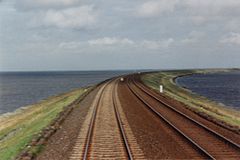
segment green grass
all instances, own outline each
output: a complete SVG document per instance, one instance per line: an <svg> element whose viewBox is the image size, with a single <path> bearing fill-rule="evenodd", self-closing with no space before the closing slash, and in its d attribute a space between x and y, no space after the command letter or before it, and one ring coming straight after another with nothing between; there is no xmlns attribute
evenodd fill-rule
<svg viewBox="0 0 240 160"><path fill-rule="evenodd" d="M224 72L233 71L224 69L220 70L216 70L212 69L214 70L192 70L170 71L165 71L156 73L146 74L142 76L142 80L145 84L158 91L159 90L159 86L160 84L164 86L164 94L181 102L196 111L205 113L210 116L222 121L230 125L235 126L240 126L240 112L235 110L228 107L222 106L220 105L216 102L210 100L205 97L196 94L187 89L181 87L175 84L174 80L176 77L190 74L199 73L203 74L215 72Z"/></svg>
<svg viewBox="0 0 240 160"><path fill-rule="evenodd" d="M16 114L4 116L0 117L0 159L5 160L14 159L26 146L32 139L35 136L45 127L51 123L61 111L63 111L64 107L71 103L84 93L86 90L82 89L78 89L78 90L52 97L46 100L42 101L37 104L29 106L24 109L18 110ZM43 146L38 146L32 150L35 153L39 152Z"/></svg>

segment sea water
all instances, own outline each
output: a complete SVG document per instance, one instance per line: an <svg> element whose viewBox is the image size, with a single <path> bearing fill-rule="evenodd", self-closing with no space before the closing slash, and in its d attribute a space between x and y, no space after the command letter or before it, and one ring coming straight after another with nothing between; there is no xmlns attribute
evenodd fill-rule
<svg viewBox="0 0 240 160"><path fill-rule="evenodd" d="M0 114L14 111L20 107L36 103L37 102L50 96L70 91L71 90L85 86L92 85L100 82L104 80L112 77L129 73L134 71L65 71L63 72L0 72Z"/></svg>
<svg viewBox="0 0 240 160"><path fill-rule="evenodd" d="M206 97L219 103L221 103L229 107L232 107L238 110L240 110L240 71L236 71L234 72L217 73L201 74L196 74L180 77L176 79L176 83L181 86L191 90L192 91L198 94Z"/></svg>

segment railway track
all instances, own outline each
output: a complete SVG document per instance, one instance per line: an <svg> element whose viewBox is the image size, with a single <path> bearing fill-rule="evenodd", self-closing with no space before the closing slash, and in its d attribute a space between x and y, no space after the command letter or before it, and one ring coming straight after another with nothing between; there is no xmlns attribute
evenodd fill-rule
<svg viewBox="0 0 240 160"><path fill-rule="evenodd" d="M208 159L240 159L240 148L238 144L230 140L193 119L189 117L172 106L161 100L157 97L152 94L146 89L144 88L132 79L127 78L127 84L132 93L141 101L145 104L146 107L150 110L157 116L163 120L173 128L177 132L182 136L195 148Z"/></svg>
<svg viewBox="0 0 240 160"><path fill-rule="evenodd" d="M125 133L123 128L115 101L114 93L113 95L114 86L109 86L111 87L106 88L102 91L101 96L98 102L98 104L95 108L92 117L91 123L89 127L89 130L85 147L83 159L107 158L109 158L132 159L132 155L129 147ZM112 97L106 96L105 97L109 98L107 101L111 103L109 104L100 103L104 98L104 94L108 94L111 93ZM102 106L104 105L108 105L110 107Z"/></svg>
<svg viewBox="0 0 240 160"><path fill-rule="evenodd" d="M130 147L128 143L127 137L125 131L123 127L122 120L121 120L119 111L117 107L116 96L116 91L117 93L116 86L115 84L114 86L113 93L112 95L113 105L116 117L117 117L118 125L118 126L121 131L121 136L124 143L125 149L127 154L127 158L131 160L133 159L133 155L132 155Z"/></svg>
<svg viewBox="0 0 240 160"><path fill-rule="evenodd" d="M84 145L80 147L80 144L75 150L73 154L70 159L111 159L133 159L133 158L127 138L117 106L116 101L115 89L116 85L115 86L116 81L111 81L104 85L99 94L96 104L93 109L89 125L88 124L87 134L84 138Z"/></svg>

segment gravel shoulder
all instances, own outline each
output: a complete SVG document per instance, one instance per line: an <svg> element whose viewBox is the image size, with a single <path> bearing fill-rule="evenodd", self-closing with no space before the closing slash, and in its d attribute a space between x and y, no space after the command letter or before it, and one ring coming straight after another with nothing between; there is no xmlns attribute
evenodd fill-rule
<svg viewBox="0 0 240 160"><path fill-rule="evenodd" d="M239 117L240 112L229 107L224 107L215 102L197 94L193 93L189 90L181 87L176 84L174 80L178 77L186 75L197 74L203 74L219 72L228 72L233 70L180 70L174 71L166 71L158 72L143 74L141 76L141 81L147 86L157 92L159 91L159 85L164 85L164 93L162 95L182 104L186 108L211 121L221 126L240 134L240 115Z"/></svg>
<svg viewBox="0 0 240 160"><path fill-rule="evenodd" d="M36 159L39 160L44 160L48 159L55 160L65 160L69 158L72 152L73 148L74 145L78 136L82 125L84 121L85 120L89 109L99 89L99 87L95 89L84 98L73 110L67 117L62 124L60 128L60 129L57 130L55 134L51 136L43 150L37 157Z"/></svg>
<svg viewBox="0 0 240 160"><path fill-rule="evenodd" d="M182 159L203 158L196 150L192 148L189 144L170 127L153 114L152 112L145 107L143 103L138 100L131 92L128 88L126 82L119 83L118 93L119 99L121 103L122 109L126 117L131 128L132 132L145 156L148 159Z"/></svg>

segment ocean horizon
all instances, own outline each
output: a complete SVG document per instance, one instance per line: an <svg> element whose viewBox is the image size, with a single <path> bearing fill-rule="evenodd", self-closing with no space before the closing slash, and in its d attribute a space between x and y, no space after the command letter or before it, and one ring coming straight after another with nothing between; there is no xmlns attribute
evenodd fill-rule
<svg viewBox="0 0 240 160"><path fill-rule="evenodd" d="M121 75L132 73L137 70L109 70L105 71L103 70L101 71L35 71L37 72L31 71L22 71L18 72L14 71L10 72L0 72L0 114L9 113L7 112L12 112L19 108L36 103L51 96L57 95L63 93L79 88L87 86L96 84L109 78Z"/></svg>

